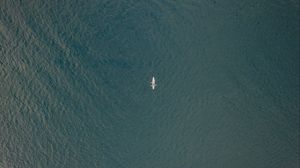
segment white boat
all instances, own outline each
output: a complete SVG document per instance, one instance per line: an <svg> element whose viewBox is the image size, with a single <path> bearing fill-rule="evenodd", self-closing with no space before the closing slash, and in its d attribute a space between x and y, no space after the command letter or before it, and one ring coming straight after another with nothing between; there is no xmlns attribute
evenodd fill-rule
<svg viewBox="0 0 300 168"><path fill-rule="evenodd" d="M157 85L155 82L155 78L153 77L152 76L152 81L150 82L151 84L152 89L154 90Z"/></svg>

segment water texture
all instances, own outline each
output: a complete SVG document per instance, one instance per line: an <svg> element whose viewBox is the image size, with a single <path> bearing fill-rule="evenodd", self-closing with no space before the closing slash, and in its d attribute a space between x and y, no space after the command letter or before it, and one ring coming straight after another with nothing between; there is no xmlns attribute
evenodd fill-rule
<svg viewBox="0 0 300 168"><path fill-rule="evenodd" d="M122 0L0 0L0 168L250 168L299 168L299 91L299 0L246 0L240 1L222 0ZM158 85L153 92L150 86L150 80L154 74Z"/></svg>

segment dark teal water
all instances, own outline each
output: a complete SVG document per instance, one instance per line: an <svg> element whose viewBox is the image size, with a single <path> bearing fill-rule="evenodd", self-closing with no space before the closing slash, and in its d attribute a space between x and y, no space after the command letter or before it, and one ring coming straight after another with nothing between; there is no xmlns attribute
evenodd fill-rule
<svg viewBox="0 0 300 168"><path fill-rule="evenodd" d="M160 0L147 1L87 0L0 0L0 168L250 168L299 168L299 162L299 19L299 0L246 0L242 1L218 0L178 0L174 1ZM158 86L154 91L149 87L152 75L156 77Z"/></svg>

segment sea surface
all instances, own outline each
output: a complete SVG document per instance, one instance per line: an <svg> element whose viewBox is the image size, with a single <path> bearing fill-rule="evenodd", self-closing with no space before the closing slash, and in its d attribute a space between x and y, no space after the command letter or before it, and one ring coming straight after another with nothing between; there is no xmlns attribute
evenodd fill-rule
<svg viewBox="0 0 300 168"><path fill-rule="evenodd" d="M103 0L0 0L0 168L299 168L299 149L300 86L299 47L299 0ZM156 77L157 87L153 92L150 86L152 76Z"/></svg>

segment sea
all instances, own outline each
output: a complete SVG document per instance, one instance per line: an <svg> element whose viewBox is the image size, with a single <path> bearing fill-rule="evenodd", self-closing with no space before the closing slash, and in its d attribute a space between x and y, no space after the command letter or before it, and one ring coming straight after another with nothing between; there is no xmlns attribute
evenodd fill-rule
<svg viewBox="0 0 300 168"><path fill-rule="evenodd" d="M299 0L105 0L0 0L0 168L298 168L300 155L299 148L300 92L299 7ZM157 86L153 91L149 84L154 75Z"/></svg>

